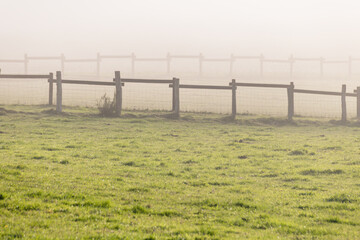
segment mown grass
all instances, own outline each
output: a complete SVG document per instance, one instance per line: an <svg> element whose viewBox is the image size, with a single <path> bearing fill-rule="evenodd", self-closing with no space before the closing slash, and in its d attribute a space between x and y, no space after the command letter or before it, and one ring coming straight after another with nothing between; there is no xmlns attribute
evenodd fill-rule
<svg viewBox="0 0 360 240"><path fill-rule="evenodd" d="M360 235L359 205L360 201L360 166L359 155L360 129L356 122L343 126L323 121L297 118L291 123L281 119L251 116L239 116L239 120L233 122L221 115L184 113L180 119L170 119L169 114L158 112L126 112L122 118L103 118L96 115L96 109L65 108L65 114L57 115L46 106L2 106L0 113L0 238L50 239L222 239L357 239Z"/></svg>

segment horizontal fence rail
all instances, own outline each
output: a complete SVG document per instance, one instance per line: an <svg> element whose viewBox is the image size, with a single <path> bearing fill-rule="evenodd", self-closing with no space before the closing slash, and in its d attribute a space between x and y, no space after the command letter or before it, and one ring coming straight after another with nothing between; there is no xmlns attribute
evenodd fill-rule
<svg viewBox="0 0 360 240"><path fill-rule="evenodd" d="M99 53L93 58L84 58L72 59L66 58L64 54L57 56L29 56L25 54L23 59L0 59L0 63L20 63L24 64L24 73L28 74L29 61L49 60L50 61L56 60L60 62L62 75L65 73L65 65L73 63L96 63L96 74L99 78L100 74L101 64L103 60L110 59L129 59L131 66L131 71L134 76L136 68L136 62L161 62L165 63L166 73L170 75L173 60L179 59L198 60L198 73L201 77L203 73L203 65L209 62L228 63L229 67L228 75L233 76L234 64L238 59L242 61L247 60L252 61L257 60L259 64L259 75L264 76L264 64L285 64L288 68L287 73L291 78L294 73L294 67L297 62L312 62L318 64L319 73L321 77L324 76L324 66L328 64L332 65L335 64L348 65L346 74L350 77L353 75L353 63L359 61L360 61L360 58L352 57L350 56L346 59L334 60L336 59L327 59L323 57L296 57L292 55L288 58L281 59L267 58L262 54L255 56L243 55L245 56L231 54L229 57L222 57L216 58L210 57L206 57L201 53L197 55L168 54L164 57L137 57L134 53L127 55L103 55Z"/></svg>
<svg viewBox="0 0 360 240"><path fill-rule="evenodd" d="M180 83L179 88L197 89L213 89L222 90L220 89L225 90L231 90L232 88L233 87L225 86L208 85L199 85L181 84ZM173 87L173 84L170 84L169 87Z"/></svg>
<svg viewBox="0 0 360 240"><path fill-rule="evenodd" d="M288 88L289 86L290 85L280 84L272 84L256 83L236 83L236 86L251 87L257 87L274 88ZM231 84L230 82L229 86Z"/></svg>
<svg viewBox="0 0 360 240"><path fill-rule="evenodd" d="M125 83L125 82L130 83L166 83L164 84L169 83L173 83L173 80L167 80L151 79L136 79L122 78L121 81Z"/></svg>
<svg viewBox="0 0 360 240"><path fill-rule="evenodd" d="M62 83L68 84L72 84L89 85L94 85L111 86L115 86L115 84L114 82L110 82L94 81L78 80L68 80L62 79ZM56 83L56 81L51 81L54 82ZM47 81L50 82L50 81L51 80Z"/></svg>
<svg viewBox="0 0 360 240"><path fill-rule="evenodd" d="M236 114L236 91L238 87L274 88L287 89L288 105L288 120L292 121L294 114L294 94L310 94L334 96L340 96L342 112L341 120L344 122L347 120L346 97L356 97L357 109L357 117L360 121L360 86L352 93L346 92L346 85L342 85L341 92L315 90L295 89L294 83L286 84L249 83L242 82L238 82L234 79L230 82L228 86L212 85L180 84L180 80L178 78L168 79L147 79L125 78L121 78L119 70L115 72L115 78L110 82L99 81L77 80L62 79L61 71L56 71L56 79L53 78L53 74L43 75L6 74L0 74L0 79L48 79L49 87L49 105L53 105L53 84L56 83L57 94L56 99L56 109L60 114L62 111L62 84L98 85L115 87L116 113L120 117L122 109L122 93L125 83L165 84L169 84L169 87L172 88L172 111L174 112L174 116L178 117L180 114L180 89L198 89L221 90L232 90L232 118L235 118Z"/></svg>
<svg viewBox="0 0 360 240"><path fill-rule="evenodd" d="M51 77L51 74L47 75L33 75L19 74L21 75L17 74L0 74L0 78L17 79L47 79Z"/></svg>
<svg viewBox="0 0 360 240"><path fill-rule="evenodd" d="M313 94L322 95L329 95L336 96L340 96L343 94L340 92L324 91L310 90L298 89L294 89L294 92L297 93ZM352 97L356 97L358 95L354 93L346 93L346 96Z"/></svg>

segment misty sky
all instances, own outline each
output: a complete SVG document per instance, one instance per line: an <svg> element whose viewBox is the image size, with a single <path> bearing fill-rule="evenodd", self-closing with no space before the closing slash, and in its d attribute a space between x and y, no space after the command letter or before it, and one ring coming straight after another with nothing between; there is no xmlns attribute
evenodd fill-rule
<svg viewBox="0 0 360 240"><path fill-rule="evenodd" d="M257 55L261 53L273 57L286 57L291 53L300 56L321 56L336 58L343 58L349 55L360 57L360 33L358 25L360 21L360 1L301 0L201 0L45 0L0 0L0 58L21 58L25 52L31 55L58 55L62 52L71 57L84 57L93 56L98 52L105 54L128 54L134 51L139 56L164 56L167 52L189 54L197 54L201 52L208 56L227 56L233 53L239 55Z"/></svg>

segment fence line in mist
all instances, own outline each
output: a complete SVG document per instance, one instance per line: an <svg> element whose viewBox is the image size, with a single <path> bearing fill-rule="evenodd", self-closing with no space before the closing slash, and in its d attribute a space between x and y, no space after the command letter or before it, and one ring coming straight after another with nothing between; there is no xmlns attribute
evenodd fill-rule
<svg viewBox="0 0 360 240"><path fill-rule="evenodd" d="M327 60L323 57L315 58L294 57L293 55L286 59L279 59L265 58L263 54L251 56L243 56L231 54L230 57L220 58L206 58L203 54L195 55L173 55L169 53L164 58L151 58L137 57L134 53L127 55L102 55L98 52L95 58L87 58L67 59L63 53L59 56L29 56L25 54L23 59L11 60L13 59L0 59L0 63L16 63L24 65L24 74L28 74L29 61L46 60L56 60L60 62L62 74L65 74L65 65L68 63L96 63L96 76L100 78L101 61L107 59L129 59L131 63L131 72L134 76L136 72L135 63L138 62L163 62L166 66L166 73L169 74L171 73L172 60L177 59L198 60L198 73L201 77L203 73L203 65L207 62L217 62L219 63L224 62L229 64L229 70L228 75L233 76L234 64L237 60L259 60L259 71L260 77L264 77L264 65L267 63L276 63L288 65L289 71L289 77L293 77L294 71L294 64L297 62L311 62L319 64L319 73L322 78L324 75L324 65L329 64L346 64L348 69L347 75L351 78L353 71L353 62L360 61L360 58L349 57L345 60Z"/></svg>
<svg viewBox="0 0 360 240"><path fill-rule="evenodd" d="M343 84L340 92L326 91L299 89L295 89L294 83L290 81L290 84L276 84L250 83L238 82L234 79L230 82L228 86L214 85L206 85L180 84L179 78L165 79L147 79L121 78L119 70L115 72L115 78L110 82L79 80L71 80L63 79L62 76L61 71L56 71L56 77L55 81L52 72L47 75L32 75L10 74L0 74L0 79L47 79L49 84L49 105L53 105L53 84L56 83L56 111L61 114L62 110L62 84L100 85L107 86L115 86L115 105L116 115L120 116L122 111L123 89L126 83L165 84L169 84L169 88L172 88L172 110L176 118L180 116L180 88L191 89L231 90L232 95L231 102L232 106L231 115L232 119L236 119L237 110L236 106L237 102L236 97L237 87L244 87L269 88L278 88L287 90L288 113L287 117L289 121L293 121L294 111L294 93L305 94L310 94L334 96L341 96L341 107L342 111L341 116L341 122L347 122L347 116L346 97L356 97L356 101L357 119L360 120L360 86L352 93L346 93L346 84Z"/></svg>

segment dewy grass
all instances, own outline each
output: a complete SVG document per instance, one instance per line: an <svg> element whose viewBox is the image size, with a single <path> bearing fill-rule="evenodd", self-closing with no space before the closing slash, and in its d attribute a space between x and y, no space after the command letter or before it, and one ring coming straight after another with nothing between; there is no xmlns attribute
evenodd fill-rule
<svg viewBox="0 0 360 240"><path fill-rule="evenodd" d="M357 239L360 235L359 205L360 199L359 128L357 124L342 126L323 121L298 118L291 125L280 119L251 116L239 116L237 121L223 121L222 115L184 113L180 119L167 118L168 113L154 112L124 112L124 118L105 118L98 115L97 109L85 108L64 108L66 114L57 115L46 106L2 106L6 113L0 116L0 239L181 239Z"/></svg>

